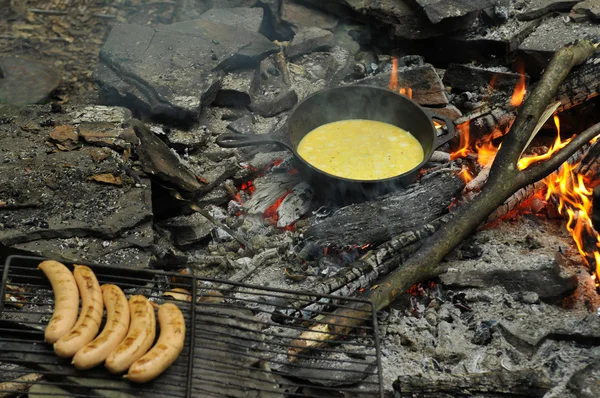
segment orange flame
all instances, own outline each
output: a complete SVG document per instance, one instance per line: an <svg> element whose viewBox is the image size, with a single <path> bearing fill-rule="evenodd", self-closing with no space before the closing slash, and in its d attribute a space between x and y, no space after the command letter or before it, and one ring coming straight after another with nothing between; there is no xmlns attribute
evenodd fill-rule
<svg viewBox="0 0 600 398"><path fill-rule="evenodd" d="M389 83L388 88L393 91L397 91L398 93L407 97L411 99L413 98L413 90L409 87L405 87L399 88L398 71L398 61L397 57L392 57L392 69Z"/></svg>
<svg viewBox="0 0 600 398"><path fill-rule="evenodd" d="M450 154L451 161L460 158L466 157L470 152L470 121L466 122L461 124L456 127L459 133L460 142L459 143L459 148L455 151Z"/></svg>
<svg viewBox="0 0 600 398"><path fill-rule="evenodd" d="M557 174L546 178L545 182L547 186L546 201L552 196L557 198L559 202L558 207L558 212L562 214L566 213L568 219L566 227L573 238L578 249L585 262L589 265L589 259L594 258L595 264L595 277L596 285L599 285L600 265L600 250L596 250L591 253L586 251L584 244L584 239L588 236L593 236L598 241L597 245L600 249L600 236L595 230L590 217L592 213L592 202L591 198L593 191L588 187L589 183L582 174L575 174L578 163L571 165L566 161Z"/></svg>
<svg viewBox="0 0 600 398"><path fill-rule="evenodd" d="M493 143L491 137L478 142L476 146L478 155L478 159L477 160L480 165L485 167L491 164L495 158L496 154L501 146L496 147Z"/></svg>
<svg viewBox="0 0 600 398"><path fill-rule="evenodd" d="M466 183L464 184L468 184L473 178L472 174L470 172L466 166L463 166L460 173L457 175Z"/></svg>
<svg viewBox="0 0 600 398"><path fill-rule="evenodd" d="M553 154L563 148L571 141L573 137L562 142L560 138L560 120L558 116L554 114L554 119L555 125L557 129L557 134L556 139L554 143L550 149L546 153L541 155L531 156L521 158L518 162L518 166L519 170L524 170L532 164L539 161L544 160L551 158Z"/></svg>
<svg viewBox="0 0 600 398"><path fill-rule="evenodd" d="M514 107L519 107L522 103L526 94L526 77L524 67L524 65L521 61L518 65L518 71L520 75L520 79L515 88L512 95L510 104Z"/></svg>
<svg viewBox="0 0 600 398"><path fill-rule="evenodd" d="M398 78L397 74L398 68L398 61L397 57L393 57L392 62L392 70L388 87L390 90L394 91L398 90Z"/></svg>

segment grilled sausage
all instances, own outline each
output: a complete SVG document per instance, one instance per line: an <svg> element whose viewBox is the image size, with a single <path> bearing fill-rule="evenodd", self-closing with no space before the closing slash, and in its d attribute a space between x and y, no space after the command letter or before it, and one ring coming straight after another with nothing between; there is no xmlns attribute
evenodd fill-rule
<svg viewBox="0 0 600 398"><path fill-rule="evenodd" d="M82 309L77 321L70 331L59 339L54 345L54 351L58 356L66 358L71 357L85 345L94 339L99 330L103 312L103 303L102 292L96 277L92 270L89 267L81 265L75 265L74 273L74 277L80 292L82 300Z"/></svg>
<svg viewBox="0 0 600 398"><path fill-rule="evenodd" d="M101 287L103 295L103 299L107 314L107 320L104 328L98 337L78 351L73 358L72 364L78 369L90 369L102 363L113 350L122 342L126 335L129 327L130 319L129 307L126 296L118 286L110 284L106 284Z"/></svg>
<svg viewBox="0 0 600 398"><path fill-rule="evenodd" d="M64 265L56 261L48 260L40 263L38 267L46 276L50 281L54 294L54 313L45 330L45 342L52 344L67 333L76 323L79 306L79 291L72 272Z"/></svg>
<svg viewBox="0 0 600 398"><path fill-rule="evenodd" d="M147 382L157 377L169 367L177 358L181 352L184 346L186 328L184 318L182 312L175 304L169 303L162 304L158 311L158 317L160 328L160 335L156 344L150 351L131 365L127 375L127 379L133 382L140 383Z"/></svg>
<svg viewBox="0 0 600 398"><path fill-rule="evenodd" d="M107 358L105 364L106 368L112 373L124 373L131 365L131 364L144 355L150 348L154 342L156 331L156 322L154 310L147 298L141 295L135 295L130 298L129 302L129 306L131 317L129 329L125 338L118 346Z"/></svg>

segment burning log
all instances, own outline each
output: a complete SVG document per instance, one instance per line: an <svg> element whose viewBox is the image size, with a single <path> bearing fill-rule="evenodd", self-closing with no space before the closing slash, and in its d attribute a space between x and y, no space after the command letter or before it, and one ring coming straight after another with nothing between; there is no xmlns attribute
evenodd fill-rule
<svg viewBox="0 0 600 398"><path fill-rule="evenodd" d="M547 176L565 162L579 149L600 133L600 123L594 125L577 136L551 158L543 162L533 164L524 170L519 169L518 162L530 139L537 124L548 105L556 95L559 86L565 79L572 68L583 63L594 54L598 46L588 41L581 41L571 46L565 47L556 53L543 76L521 109L513 125L510 133L505 138L490 171L490 178L479 195L467 205L459 207L449 222L445 223L431 236L424 240L420 249L399 267L365 293L378 311L389 305L411 286L421 281L433 278L444 271L444 267L440 265L444 257L480 226L488 217L495 210L517 191ZM360 315L367 311L371 311L370 306L362 304L340 308L331 315L320 320L314 327L318 330L321 324L329 324L329 333L319 333L319 342L313 342L312 346L325 344L330 341L360 325ZM295 360L299 354L305 350L307 331L291 342L288 352L290 360Z"/></svg>

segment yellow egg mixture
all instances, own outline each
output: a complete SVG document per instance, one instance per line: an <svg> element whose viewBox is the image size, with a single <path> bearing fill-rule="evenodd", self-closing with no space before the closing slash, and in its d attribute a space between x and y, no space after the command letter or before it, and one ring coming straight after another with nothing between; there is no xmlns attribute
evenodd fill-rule
<svg viewBox="0 0 600 398"><path fill-rule="evenodd" d="M408 132L396 126L379 121L355 119L333 122L318 127L307 134L299 143L297 151L302 158L313 166L332 175L345 178L359 180L378 180L396 176L404 173L414 168L423 161L424 155L422 147L417 139Z"/></svg>

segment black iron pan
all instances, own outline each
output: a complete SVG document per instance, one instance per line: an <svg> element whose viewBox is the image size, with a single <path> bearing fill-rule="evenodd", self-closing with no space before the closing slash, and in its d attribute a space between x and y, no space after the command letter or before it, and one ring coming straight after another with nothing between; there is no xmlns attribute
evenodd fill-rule
<svg viewBox="0 0 600 398"><path fill-rule="evenodd" d="M413 183L424 164L428 162L434 150L456 136L453 122L446 118L432 114L429 110L423 109L411 99L386 89L371 86L351 85L322 90L308 97L296 106L282 129L268 134L251 135L232 133L222 133L216 140L217 144L223 147L238 147L262 144L278 144L292 151L299 161L299 171L305 180L311 184L317 194L343 202L360 200L384 193L392 189ZM297 151L298 144L307 133L324 124L347 119L363 119L379 121L395 125L409 132L418 139L423 149L424 159L419 165L407 172L390 178L375 180L354 180L331 175L314 167L300 156ZM433 119L439 120L446 125L438 130L433 123Z"/></svg>

